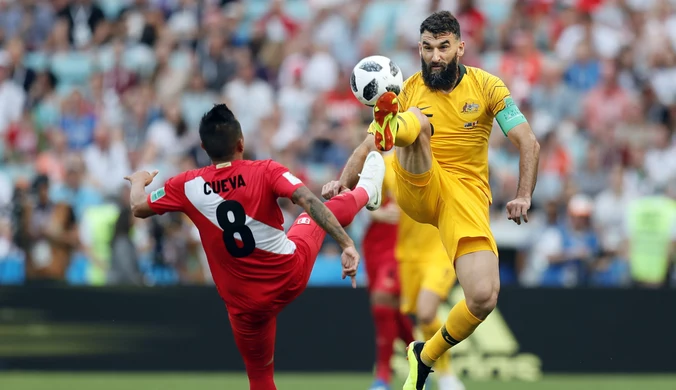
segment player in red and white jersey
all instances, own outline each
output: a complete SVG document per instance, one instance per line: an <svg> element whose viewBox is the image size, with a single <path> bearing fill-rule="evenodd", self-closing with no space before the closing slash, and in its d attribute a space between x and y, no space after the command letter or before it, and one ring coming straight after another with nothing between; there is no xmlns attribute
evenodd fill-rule
<svg viewBox="0 0 676 390"><path fill-rule="evenodd" d="M348 226L362 206L374 210L379 208L385 167L382 156L376 151L366 159L359 183L354 189L323 203L297 178L282 165L271 160L255 161L243 160L244 142L239 122L225 104L219 104L203 116L199 130L202 146L213 162L211 166L182 173L168 180L163 187L147 195L144 190L158 172L137 172L127 178L131 183L131 207L135 216L143 218L167 212L182 212L188 215L198 229L218 292L226 304L236 343L243 357L252 390L275 390L273 361L277 314L305 289L315 261L327 232L338 242L342 249L343 278L350 276L354 286L359 257L353 242L341 226ZM286 235L282 227L283 217L277 202L278 197L286 197L305 209Z"/></svg>

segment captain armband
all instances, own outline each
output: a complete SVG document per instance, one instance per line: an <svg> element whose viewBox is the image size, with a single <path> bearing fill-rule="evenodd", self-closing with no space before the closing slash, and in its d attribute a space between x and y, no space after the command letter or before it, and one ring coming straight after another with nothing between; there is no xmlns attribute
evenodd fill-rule
<svg viewBox="0 0 676 390"><path fill-rule="evenodd" d="M506 136L509 131L518 125L527 122L525 116L521 113L519 109L511 97L504 98L505 108L498 112L495 117L501 129Z"/></svg>

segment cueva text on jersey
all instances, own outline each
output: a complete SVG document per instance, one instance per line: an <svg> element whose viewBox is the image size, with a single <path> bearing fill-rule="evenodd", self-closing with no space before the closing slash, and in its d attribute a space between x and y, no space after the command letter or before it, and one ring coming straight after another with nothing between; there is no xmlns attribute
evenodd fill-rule
<svg viewBox="0 0 676 390"><path fill-rule="evenodd" d="M241 187L246 186L246 184L241 174L231 177L218 181L219 180L204 183L204 194L207 195L211 194L212 192L217 194L222 193L226 193L230 191Z"/></svg>

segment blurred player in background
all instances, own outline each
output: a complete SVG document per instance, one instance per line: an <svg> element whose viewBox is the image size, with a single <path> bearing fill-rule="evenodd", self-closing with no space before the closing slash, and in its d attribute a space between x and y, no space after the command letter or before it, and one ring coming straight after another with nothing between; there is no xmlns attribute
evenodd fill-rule
<svg viewBox="0 0 676 390"><path fill-rule="evenodd" d="M507 87L499 78L483 70L459 64L465 44L462 40L458 21L449 11L440 11L431 15L421 23L419 49L422 70L406 80L399 96L391 92L383 94L374 107L374 118L365 141L355 150L342 173L340 181L328 183L321 192L328 199L355 185L362 162L371 150L389 151L396 146L396 158L393 163L396 179L396 200L404 212L417 222L431 224L437 227L449 258L453 260L458 279L466 298L453 307L445 323L428 342L413 342L408 348L409 374L403 390L422 390L433 365L453 346L470 336L496 306L500 285L497 247L490 228L489 211L492 197L488 181L488 141L495 119L503 132L520 151L519 182L515 199L507 203L507 217L517 223L526 222L537 177L539 145L526 119L514 102Z"/></svg>
<svg viewBox="0 0 676 390"><path fill-rule="evenodd" d="M130 199L134 216L143 218L167 212L184 212L198 228L217 290L226 304L235 340L244 361L252 390L275 390L274 375L274 352L277 314L304 291L327 231L342 248L343 278L350 275L354 286L359 257L353 242L341 226L349 225L359 210L365 206L374 210L380 206L382 184L385 168L382 156L376 152L367 157L356 190L345 192L324 204L297 178L282 165L271 160L243 160L244 140L239 122L225 104L217 105L202 118L199 128L202 145L214 164L204 168L186 171L168 180L163 187L146 196L145 189L157 174L140 171L126 178L132 185ZM288 198L305 209L286 235L282 226L284 218L276 200L281 197Z"/></svg>
<svg viewBox="0 0 676 390"><path fill-rule="evenodd" d="M400 339L407 345L414 340L412 325L412 320L400 311L400 277L395 252L397 245L398 226L401 214L399 208L394 200L391 185L394 179L393 174L388 166L383 183L383 201L380 208L370 213L371 221L364 235L362 245L372 313L375 329L376 351L376 360L375 379L369 390L389 390L392 370L390 362L393 354L393 345L396 339ZM386 156L385 161L392 156Z"/></svg>

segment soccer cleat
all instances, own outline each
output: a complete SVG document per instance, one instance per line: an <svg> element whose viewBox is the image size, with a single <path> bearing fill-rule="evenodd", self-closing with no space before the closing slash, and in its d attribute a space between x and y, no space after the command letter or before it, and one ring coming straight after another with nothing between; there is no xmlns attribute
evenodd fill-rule
<svg viewBox="0 0 676 390"><path fill-rule="evenodd" d="M432 371L431 367L426 366L422 361L420 355L425 343L423 342L419 342L413 341L407 348L407 359L409 363L409 374L403 386L403 390L424 390L427 378Z"/></svg>
<svg viewBox="0 0 676 390"><path fill-rule="evenodd" d="M375 131L375 142L377 150L386 151L391 150L394 145L398 127L398 122L397 117L399 109L397 95L393 92L388 91L381 96L377 101L374 107L374 120L372 124Z"/></svg>
<svg viewBox="0 0 676 390"><path fill-rule="evenodd" d="M364 162L363 166L357 186L365 189L369 196L369 200L366 205L366 208L371 211L377 210L380 206L382 201L382 186L385 174L386 168L384 160L382 156L379 152L373 151L368 154Z"/></svg>
<svg viewBox="0 0 676 390"><path fill-rule="evenodd" d="M376 379L372 384L369 390L390 390L390 389L389 385L382 380L380 379Z"/></svg>

